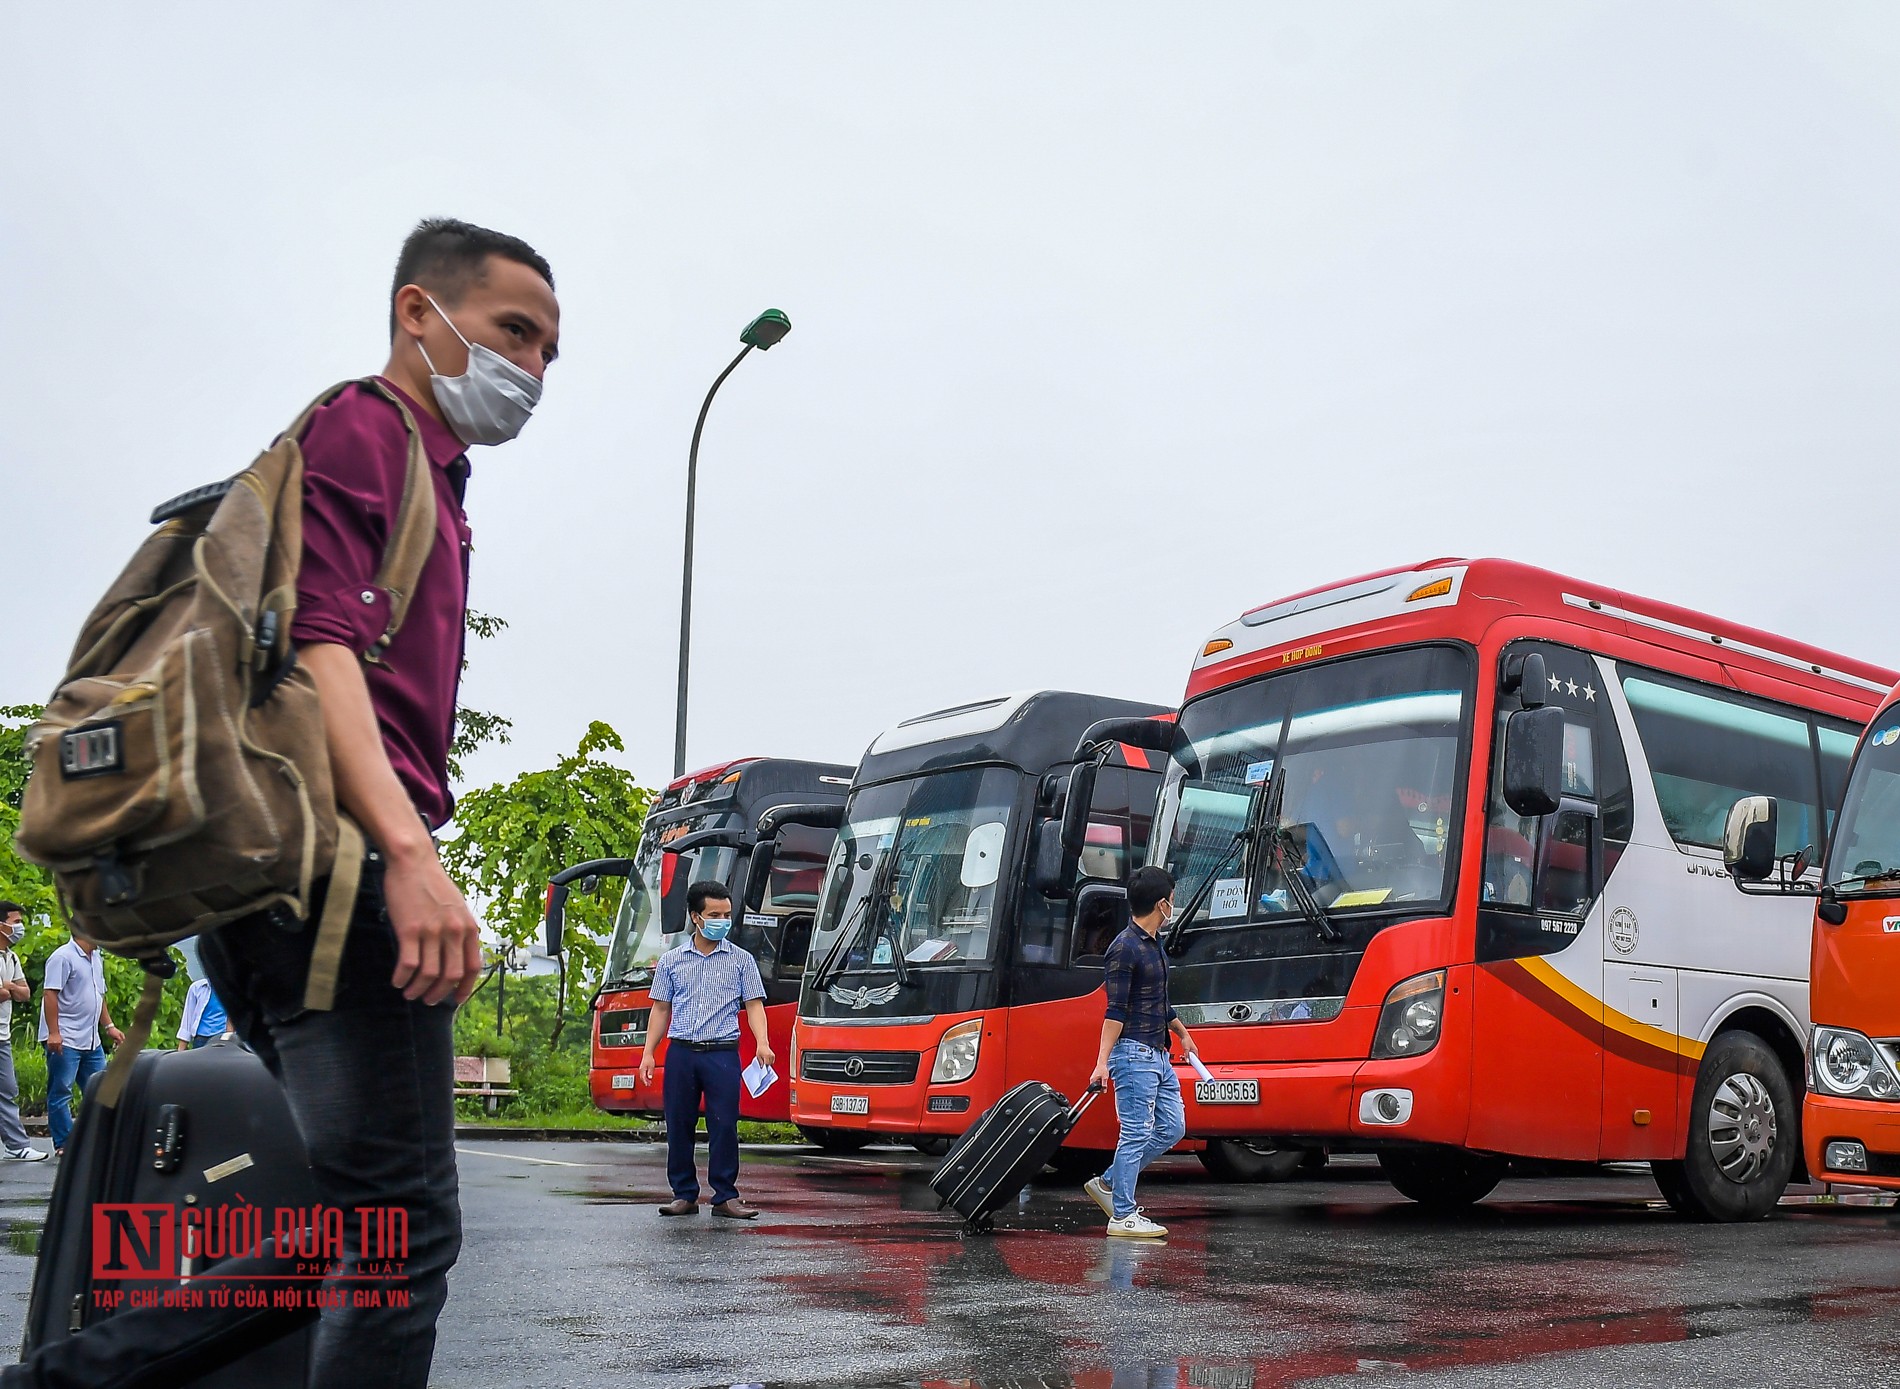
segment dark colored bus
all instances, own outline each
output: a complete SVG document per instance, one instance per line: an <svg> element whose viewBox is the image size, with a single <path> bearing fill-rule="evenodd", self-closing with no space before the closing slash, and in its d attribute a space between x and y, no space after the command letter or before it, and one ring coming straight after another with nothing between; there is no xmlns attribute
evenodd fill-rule
<svg viewBox="0 0 1900 1389"><path fill-rule="evenodd" d="M1114 728L1172 715L1159 706L1073 693L1040 691L961 705L900 723L873 742L855 776L824 884L802 990L792 1061L791 1117L812 1140L831 1150L849 1150L877 1137L907 1140L928 1151L940 1150L1009 1087L1031 1077L1079 1095L1093 1066L1103 1008L1103 952L1127 918L1120 883L1143 861L1159 784L1158 758L1115 740ZM1075 1149L1113 1148L1113 1106L1096 1105L1070 1138ZM1102 732L1079 762L1078 745L1093 728Z"/></svg>
<svg viewBox="0 0 1900 1389"><path fill-rule="evenodd" d="M558 950L562 913L570 890L597 890L602 878L626 879L601 981L592 1000L591 1094L596 1105L609 1112L658 1116L662 1108L664 1048L650 1089L640 1084L637 1072L645 1042L653 969L662 952L686 942L686 886L701 879L717 879L733 893L735 924L730 938L757 958L766 992L769 1037L783 1069L790 1053L793 1016L812 935L814 910L852 772L850 766L768 758L727 762L677 779L648 813L637 852L630 858L594 860L564 868L549 884L547 913L549 950ZM785 1121L790 1085L781 1081L756 1098L742 1093L741 1115L750 1120ZM749 1063L754 1046L749 1031L742 1029L741 1058ZM758 854L762 828L768 849Z"/></svg>

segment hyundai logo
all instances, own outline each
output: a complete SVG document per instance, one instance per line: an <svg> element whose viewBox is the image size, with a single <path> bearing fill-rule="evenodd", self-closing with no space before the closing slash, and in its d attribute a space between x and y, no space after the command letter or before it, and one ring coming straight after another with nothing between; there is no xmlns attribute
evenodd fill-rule
<svg viewBox="0 0 1900 1389"><path fill-rule="evenodd" d="M863 1075L865 1068L865 1062L861 1057L853 1056L845 1061L843 1068L844 1075L849 1079L855 1080Z"/></svg>
<svg viewBox="0 0 1900 1389"><path fill-rule="evenodd" d="M1228 1015L1232 1021L1243 1022L1249 1020L1253 1015L1253 1008L1248 1003L1235 1003L1228 1008Z"/></svg>

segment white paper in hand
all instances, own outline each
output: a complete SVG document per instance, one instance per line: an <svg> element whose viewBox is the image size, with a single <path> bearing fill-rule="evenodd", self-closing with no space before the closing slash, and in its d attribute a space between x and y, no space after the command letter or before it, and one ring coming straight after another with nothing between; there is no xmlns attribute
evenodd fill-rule
<svg viewBox="0 0 1900 1389"><path fill-rule="evenodd" d="M775 1083L779 1077L775 1069L762 1063L756 1059L742 1071L742 1079L750 1095L755 1098L761 1095Z"/></svg>
<svg viewBox="0 0 1900 1389"><path fill-rule="evenodd" d="M1191 1052L1187 1054L1187 1059L1201 1081L1212 1081L1213 1077L1210 1071L1202 1062L1197 1053Z"/></svg>

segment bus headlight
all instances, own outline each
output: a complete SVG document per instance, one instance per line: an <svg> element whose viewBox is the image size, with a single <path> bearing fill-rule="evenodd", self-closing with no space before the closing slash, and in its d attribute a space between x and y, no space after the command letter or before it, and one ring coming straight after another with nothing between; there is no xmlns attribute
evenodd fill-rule
<svg viewBox="0 0 1900 1389"><path fill-rule="evenodd" d="M974 1019L954 1026L945 1033L938 1048L930 1079L931 1083L953 1083L967 1080L974 1074L978 1058L982 1028L982 1019Z"/></svg>
<svg viewBox="0 0 1900 1389"><path fill-rule="evenodd" d="M1817 1089L1832 1096L1892 1101L1900 1101L1900 1075L1886 1049L1858 1031L1816 1025L1810 1043L1810 1071Z"/></svg>
<svg viewBox="0 0 1900 1389"><path fill-rule="evenodd" d="M1390 991L1381 1010L1371 1054L1375 1060L1423 1054L1435 1046L1441 1029L1446 973L1441 969L1403 981Z"/></svg>

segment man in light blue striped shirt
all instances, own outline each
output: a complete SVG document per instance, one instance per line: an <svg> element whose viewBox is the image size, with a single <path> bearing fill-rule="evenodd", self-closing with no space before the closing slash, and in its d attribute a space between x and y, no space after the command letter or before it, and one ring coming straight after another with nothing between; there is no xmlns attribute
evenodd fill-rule
<svg viewBox="0 0 1900 1389"><path fill-rule="evenodd" d="M662 1100L668 1147L668 1178L675 1200L658 1209L664 1217L696 1214L700 1191L694 1159L694 1136L703 1098L708 1137L708 1169L715 1216L754 1220L759 1211L740 1200L736 1185L739 1161L737 1128L742 1072L738 1051L738 1015L742 1007L755 1041L757 1060L770 1067L776 1060L768 1040L761 976L753 956L728 941L732 904L723 884L702 880L689 886L687 904L692 933L686 943L664 954L656 964L646 1041L639 1072L642 1086L652 1086L658 1038L668 1038Z"/></svg>

